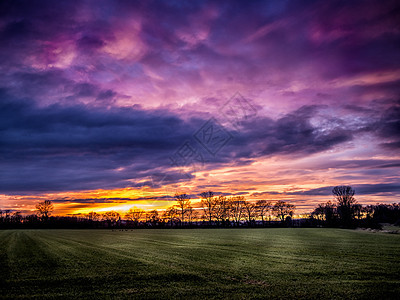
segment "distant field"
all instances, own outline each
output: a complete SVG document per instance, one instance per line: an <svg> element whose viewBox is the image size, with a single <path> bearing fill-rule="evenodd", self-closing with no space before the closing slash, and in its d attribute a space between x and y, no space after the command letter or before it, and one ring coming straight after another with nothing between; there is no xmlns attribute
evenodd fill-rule
<svg viewBox="0 0 400 300"><path fill-rule="evenodd" d="M400 235L387 234L335 229L317 229L195 229L114 231L108 230L14 230L0 231L0 298L32 297L87 298L111 297L132 298L263 298L330 298L398 299L400 295Z"/></svg>

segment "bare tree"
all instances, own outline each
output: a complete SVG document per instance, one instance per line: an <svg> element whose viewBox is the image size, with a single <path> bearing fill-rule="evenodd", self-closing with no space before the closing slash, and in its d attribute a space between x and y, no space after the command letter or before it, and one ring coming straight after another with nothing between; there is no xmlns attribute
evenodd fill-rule
<svg viewBox="0 0 400 300"><path fill-rule="evenodd" d="M276 217L281 218L279 219L283 222L285 221L285 217L289 216L292 217L294 213L295 205L290 204L284 201L278 200L274 205L272 209Z"/></svg>
<svg viewBox="0 0 400 300"><path fill-rule="evenodd" d="M150 222L151 224L155 224L160 221L159 214L157 210L151 210L153 211L148 211L145 213L146 217L146 222Z"/></svg>
<svg viewBox="0 0 400 300"><path fill-rule="evenodd" d="M343 225L347 226L351 226L354 218L354 210L355 212L354 206L356 203L356 199L354 198L355 190L350 186L337 186L332 189L332 192L336 199L337 203L337 210Z"/></svg>
<svg viewBox="0 0 400 300"><path fill-rule="evenodd" d="M235 196L231 198L231 214L233 219L237 226L238 226L240 222L243 217L244 203L243 205L244 201L245 198L242 196Z"/></svg>
<svg viewBox="0 0 400 300"><path fill-rule="evenodd" d="M191 203L189 198L187 194L183 193L185 194L175 194L175 196L174 196L177 203L177 209L178 209L180 214L181 222L184 222L185 218L185 214L186 215L189 208L190 206L191 208Z"/></svg>
<svg viewBox="0 0 400 300"><path fill-rule="evenodd" d="M191 205L187 210L187 212L189 224L192 224L193 220L197 219L198 217L198 212L196 210L195 211Z"/></svg>
<svg viewBox="0 0 400 300"><path fill-rule="evenodd" d="M216 200L212 191L207 191L209 192L204 192L200 194L201 198L202 198L201 202L202 208L203 206L204 213L210 224L212 223L212 220L214 216L214 212L216 204Z"/></svg>
<svg viewBox="0 0 400 300"><path fill-rule="evenodd" d="M118 212L112 211L107 211L102 215L103 219L104 220L108 222L109 226L111 226L115 224L120 218L120 214Z"/></svg>
<svg viewBox="0 0 400 300"><path fill-rule="evenodd" d="M337 201L339 206L349 206L356 203L356 201L354 197L355 191L351 186L337 186L332 189L332 192L335 197Z"/></svg>
<svg viewBox="0 0 400 300"><path fill-rule="evenodd" d="M172 207L167 208L163 215L163 219L168 223L168 221L171 225L177 221L178 211L175 206L170 206Z"/></svg>
<svg viewBox="0 0 400 300"><path fill-rule="evenodd" d="M335 204L334 204L330 201L328 201L323 207L325 221L328 226L332 226L335 223L337 214L337 208Z"/></svg>
<svg viewBox="0 0 400 300"><path fill-rule="evenodd" d="M99 213L95 212L91 211L93 212L89 212L87 215L87 218L91 221L99 221L101 219L101 215Z"/></svg>
<svg viewBox="0 0 400 300"><path fill-rule="evenodd" d="M144 211L143 209L131 208L125 215L125 217L126 219L135 223L135 225L137 225L140 219L144 213Z"/></svg>
<svg viewBox="0 0 400 300"><path fill-rule="evenodd" d="M256 207L258 216L261 217L263 225L265 224L265 222L264 217L268 215L269 215L269 211L271 210L271 203L270 201L262 200L258 200L256 203Z"/></svg>
<svg viewBox="0 0 400 300"><path fill-rule="evenodd" d="M256 214L256 207L254 203L245 200L243 203L244 215L247 220L248 224L250 225L255 218Z"/></svg>
<svg viewBox="0 0 400 300"><path fill-rule="evenodd" d="M227 197L220 195L216 200L214 211L214 214L218 224L223 223L225 223L227 220L229 223L230 213L230 202L227 198Z"/></svg>
<svg viewBox="0 0 400 300"><path fill-rule="evenodd" d="M40 216L42 220L47 220L51 214L52 210L53 212L54 207L51 201L50 200L46 200L42 202L41 202L36 205L37 212L39 216Z"/></svg>

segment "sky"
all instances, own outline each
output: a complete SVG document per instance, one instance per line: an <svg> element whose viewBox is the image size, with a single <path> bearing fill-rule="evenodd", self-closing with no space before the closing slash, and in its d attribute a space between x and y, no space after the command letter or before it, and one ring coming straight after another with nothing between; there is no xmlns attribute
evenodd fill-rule
<svg viewBox="0 0 400 300"><path fill-rule="evenodd" d="M37 202L49 199L55 203L55 215L83 214L90 211L127 210L132 207L147 209L163 209L173 204L174 193L187 193L195 202L201 192L210 190L219 195L243 195L249 200L284 200L296 205L298 213L310 211L318 204L333 199L331 192L333 185L352 185L356 191L356 199L363 204L399 202L400 190L400 5L398 1L119 1L32 1L4 0L0 5L0 208L32 214Z"/></svg>

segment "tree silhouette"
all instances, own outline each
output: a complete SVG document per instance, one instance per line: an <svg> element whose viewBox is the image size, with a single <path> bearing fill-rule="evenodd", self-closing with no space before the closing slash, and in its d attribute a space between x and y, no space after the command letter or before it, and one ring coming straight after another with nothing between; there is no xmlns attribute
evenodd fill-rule
<svg viewBox="0 0 400 300"><path fill-rule="evenodd" d="M316 220L320 222L324 221L324 204L318 204L318 206L312 211L311 215L312 217L318 219Z"/></svg>
<svg viewBox="0 0 400 300"><path fill-rule="evenodd" d="M314 218L315 216L319 222L324 222L328 226L333 226L336 220L336 213L337 209L335 205L330 201L329 201L325 204L319 204L314 210L311 214Z"/></svg>
<svg viewBox="0 0 400 300"><path fill-rule="evenodd" d="M152 225L156 225L160 220L158 211L156 210L152 210L148 212L146 212L146 220L148 220Z"/></svg>
<svg viewBox="0 0 400 300"><path fill-rule="evenodd" d="M180 214L181 222L184 222L185 216L187 214L188 210L191 206L191 203L189 198L187 194L183 193L184 194L175 194L175 196L174 196L177 203L177 205L176 206Z"/></svg>
<svg viewBox="0 0 400 300"><path fill-rule="evenodd" d="M192 206L189 206L188 210L187 208L187 213L189 224L191 225L194 219L196 219L198 216L198 212L194 210Z"/></svg>
<svg viewBox="0 0 400 300"><path fill-rule="evenodd" d="M264 217L269 214L269 212L271 208L271 203L270 201L262 200L258 200L256 203L256 207L258 216L260 216L262 220L262 223L264 226L265 222Z"/></svg>
<svg viewBox="0 0 400 300"><path fill-rule="evenodd" d="M101 215L96 212L92 212L94 211L90 212L87 214L87 218L91 221L96 221L100 220L101 216Z"/></svg>
<svg viewBox="0 0 400 300"><path fill-rule="evenodd" d="M347 227L352 226L353 221L354 217L354 205L357 203L354 197L355 191L351 186L337 186L332 189L332 192L336 199L337 203L337 210L343 225Z"/></svg>
<svg viewBox="0 0 400 300"><path fill-rule="evenodd" d="M36 205L37 212L41 219L45 221L48 220L49 216L50 216L52 211L53 211L54 207L51 201L49 200L44 200L46 201L41 202Z"/></svg>
<svg viewBox="0 0 400 300"><path fill-rule="evenodd" d="M254 220L256 216L256 208L255 204L249 201L244 201L243 203L243 207L245 218L246 218L249 225L251 225L253 219Z"/></svg>
<svg viewBox="0 0 400 300"><path fill-rule="evenodd" d="M209 192L202 192L200 195L202 199L201 202L202 208L203 206L204 213L210 224L212 223L212 220L214 215L214 211L216 204L216 200L212 191L207 191Z"/></svg>
<svg viewBox="0 0 400 300"><path fill-rule="evenodd" d="M214 210L214 214L218 224L225 224L225 222L229 222L230 216L230 202L228 198L224 196L220 195L217 199L216 197L216 202Z"/></svg>
<svg viewBox="0 0 400 300"><path fill-rule="evenodd" d="M356 201L354 197L355 191L351 186L337 186L332 189L332 192L336 198L338 205L349 206L355 203Z"/></svg>
<svg viewBox="0 0 400 300"><path fill-rule="evenodd" d="M118 212L114 211L108 211L103 214L103 220L107 221L107 222L109 225L110 226L114 225L120 218L120 214Z"/></svg>
<svg viewBox="0 0 400 300"><path fill-rule="evenodd" d="M144 213L144 210L142 209L132 208L125 214L125 218L130 221L135 222L133 223L137 226L140 219Z"/></svg>
<svg viewBox="0 0 400 300"><path fill-rule="evenodd" d="M245 198L242 196L236 196L231 198L231 211L232 217L236 225L239 226L239 224L241 220L243 217L244 208L244 204Z"/></svg>
<svg viewBox="0 0 400 300"><path fill-rule="evenodd" d="M273 207L273 211L276 217L281 218L279 219L283 222L285 221L285 217L288 216L292 217L294 213L295 205L290 204L284 201L279 200L279 201L276 202Z"/></svg>
<svg viewBox="0 0 400 300"><path fill-rule="evenodd" d="M163 219L168 223L168 221L171 225L177 221L178 211L175 206L170 206L172 207L167 208L163 215Z"/></svg>

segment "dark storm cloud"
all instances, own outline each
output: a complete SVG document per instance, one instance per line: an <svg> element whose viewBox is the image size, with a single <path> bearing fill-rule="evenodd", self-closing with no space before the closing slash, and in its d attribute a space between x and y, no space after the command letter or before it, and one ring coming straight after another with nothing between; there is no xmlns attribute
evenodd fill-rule
<svg viewBox="0 0 400 300"><path fill-rule="evenodd" d="M1 159L2 169L0 186L2 191L27 191L66 190L70 189L74 190L107 187L135 186L135 182L128 182L127 179L145 177L150 170L168 166L168 155L176 149L180 142L190 137L198 122L187 123L167 111L155 110L150 112L132 108L95 109L83 106L75 106L63 107L56 105L40 108L28 100L13 99L3 92L1 96L0 115ZM164 182L178 180L184 176L178 173L169 175Z"/></svg>
<svg viewBox="0 0 400 300"><path fill-rule="evenodd" d="M383 146L394 150L400 149L400 101L398 101L396 106L392 106L387 109L384 113L379 123L377 124L379 137L380 136L388 141L382 144Z"/></svg>
<svg viewBox="0 0 400 300"><path fill-rule="evenodd" d="M146 111L132 108L120 108L104 109L81 106L64 107L57 105L41 108L27 100L13 99L2 90L0 129L2 145L1 149L3 174L0 187L3 192L30 191L74 190L126 187L140 187L146 185L157 188L163 185L187 179L184 174L166 172L170 165L168 157L175 152L181 143L190 138L206 120L197 119L183 120L172 112L161 110ZM336 127L334 121L332 126L322 132L310 123L310 119L318 112L318 107L306 106L276 120L265 118L259 118L243 123L242 131L235 134L234 138L215 157L207 156L205 168L213 169L225 163L246 164L259 157L280 154L296 156L324 151L352 138L351 131ZM343 162L335 167L354 167L354 161ZM364 167L374 167L373 162L369 161L362 162L358 161L358 165ZM136 184L135 179L147 179L150 175L152 179Z"/></svg>
<svg viewBox="0 0 400 300"><path fill-rule="evenodd" d="M399 195L400 191L400 183L386 183L384 184L360 184L351 186L355 189L356 195L364 195L385 194L393 196ZM323 187L301 191L282 193L284 192L266 191L262 192L252 193L253 196L280 195L293 195L316 196L328 196L332 195L332 190L335 186L326 186Z"/></svg>
<svg viewBox="0 0 400 300"><path fill-rule="evenodd" d="M320 152L331 148L352 139L352 130L344 127L339 126L335 123L340 123L339 119L335 119L331 120L331 125L323 130L319 127L311 123L311 119L318 113L318 107L314 106L305 106L295 111L287 114L276 120L265 118L258 118L244 123L240 133L233 141L236 146L243 145L253 145L238 152L238 156L244 157L248 153L249 158L257 156L262 156L276 154L305 155Z"/></svg>
<svg viewBox="0 0 400 300"><path fill-rule="evenodd" d="M146 185L156 188L169 183L185 180L185 175L178 172L166 172L171 166L169 158L185 140L190 140L207 119L191 118L186 121L170 111L157 109L153 110L144 110L137 108L94 108L81 105L69 106L52 105L40 108L27 99L14 99L3 90L1 95L0 116L1 163L2 171L0 190L4 192L29 191L76 190L125 187L139 187ZM259 118L245 124L243 132L237 135L215 156L208 155L205 160L205 167L212 169L226 163L234 162L238 165L250 162L257 157L282 154L293 155L313 153L323 151L351 138L351 134L340 130L334 127L329 131L322 133L309 122L310 117L314 114L317 108L313 107L304 107L277 120ZM138 179L145 179L145 182L137 183ZM83 90L92 89L83 85Z"/></svg>
<svg viewBox="0 0 400 300"><path fill-rule="evenodd" d="M351 113L355 118L361 119L358 125L358 133L366 132L371 133L377 138L380 143L380 145L390 150L397 150L400 146L400 101L395 99L389 99L386 101L379 101L367 107L357 106L345 106L344 108L351 111Z"/></svg>
<svg viewBox="0 0 400 300"><path fill-rule="evenodd" d="M396 183L386 183L384 184L364 184L354 185L353 187L358 195L378 194L383 193L388 194L392 194L394 195L400 193L400 184ZM308 195L312 196L319 195L331 195L332 193L333 186L326 186L328 187L323 187L300 192L296 192L288 193L286 194L293 195Z"/></svg>

